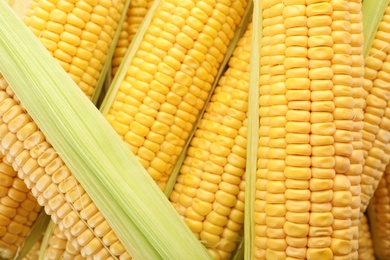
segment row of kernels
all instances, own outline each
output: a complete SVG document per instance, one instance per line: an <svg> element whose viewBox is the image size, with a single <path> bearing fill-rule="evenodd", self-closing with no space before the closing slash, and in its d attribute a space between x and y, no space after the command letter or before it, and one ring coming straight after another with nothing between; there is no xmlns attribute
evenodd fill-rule
<svg viewBox="0 0 390 260"><path fill-rule="evenodd" d="M351 43L352 49L351 56L352 60L351 64L352 88L352 96L354 99L354 125L352 133L352 141L353 151L349 158L350 160L350 165L349 170L345 173L351 184L352 201L351 205L353 213L351 217L351 228L353 232L352 249L352 259L358 259L359 238L360 208L361 199L360 196L361 191L360 184L362 168L363 152L362 148L363 144L361 140L362 138L363 120L364 116L363 109L365 105L365 101L363 98L364 91L363 87L364 79L364 59L362 54L363 52L363 38L362 34L363 30L362 17L362 4L360 0L349 2L349 11L351 30L350 28Z"/></svg>
<svg viewBox="0 0 390 260"><path fill-rule="evenodd" d="M215 193L215 200L212 205L213 209L212 210L203 222L203 229L200 233L200 238L209 250L218 259L228 259L235 248L239 241L239 236L243 226L244 220L244 186L243 175L239 175L237 176L226 173L222 174L222 180L218 185L220 190ZM242 166L238 168L244 168Z"/></svg>
<svg viewBox="0 0 390 260"><path fill-rule="evenodd" d="M225 147L230 149L229 154L225 160L226 160L223 164L225 169L221 180L218 185L219 190L215 195L215 203L220 206L231 208L238 203L239 186L241 181L242 175L245 172L239 169L245 169L245 157L241 157L240 155L236 155L232 153L239 145L235 144L236 142L232 140L234 145L231 147ZM242 224L242 209L238 211L233 209L223 213L218 211L217 212L229 215L229 220L240 225ZM209 245L206 241L206 246L210 247L214 247L219 243L219 239L210 239L211 237L209 233L206 237L209 237ZM211 156L217 157L222 159L224 154L215 154L220 149L214 148L211 152ZM200 238L203 239L207 232L205 229L200 233ZM203 223L204 227L208 226L210 221L206 218ZM247 127L243 126L237 131L241 133L246 131L241 129ZM239 170L233 172L228 169L232 167ZM221 228L223 227L223 223L215 223L218 225L222 225ZM235 232L239 232L241 230L234 230ZM210 157L210 160L213 161L213 157ZM229 229L229 226L224 227ZM218 244L217 248L221 246ZM221 149L224 146L220 146ZM214 172L215 175L218 172ZM218 140L215 141L218 143Z"/></svg>
<svg viewBox="0 0 390 260"><path fill-rule="evenodd" d="M267 239L267 231L265 207L266 203L266 187L268 170L267 169L269 142L269 107L268 103L270 95L270 85L269 81L270 77L269 73L269 62L271 42L271 25L277 24L270 11L270 4L268 0L263 4L262 39L260 54L260 64L259 95L260 93L259 102L259 113L260 119L259 130L258 157L256 179L256 188L254 208L254 221L255 225L254 230L255 234L254 245L254 255L255 259L266 259Z"/></svg>
<svg viewBox="0 0 390 260"><path fill-rule="evenodd" d="M286 253L288 257L297 258L305 258L310 251L307 251L312 240L308 241L310 214L310 202L311 192L308 186L311 173L310 167L311 163L310 157L312 152L311 146L307 137L310 132L310 105L301 105L310 101L309 81L307 79L307 69L309 65L308 54L306 50L308 41L307 32L305 29L307 21L306 14L306 7L303 3L298 4L294 3L285 3L286 5L284 12L286 32L287 36L285 41L287 46L286 53L286 59L284 65L286 69L286 95L289 110L286 115L287 120L285 142L287 143L286 150L287 156L285 161L286 165L284 172L286 179L286 189L284 194L286 198L286 220L284 228L286 235L286 240L287 244Z"/></svg>
<svg viewBox="0 0 390 260"><path fill-rule="evenodd" d="M309 69L308 74L311 93L310 100L310 108L311 112L310 117L311 131L310 135L312 172L312 178L310 179L309 186L311 193L310 199L312 220L309 228L307 258L314 259L322 254L332 258L331 243L332 245L331 235L333 231L332 226L334 219L333 215L331 214L332 206L331 202L333 198L333 182L335 158L334 158L335 150L333 146L334 142L333 135L335 131L335 126L333 122L334 102L333 104L334 95L332 91L333 84L332 80L333 76L333 71L331 68L331 59L334 53L330 26L332 22L331 14L333 10L330 3L322 2L308 5L307 8L310 14L308 17L308 49L307 53L309 60Z"/></svg>
<svg viewBox="0 0 390 260"><path fill-rule="evenodd" d="M332 250L335 256L342 257L351 257L353 231L351 228L352 207L351 209L352 194L350 188L350 180L344 175L350 169L350 161L349 157L352 155L353 147L352 143L353 137L352 130L353 132L355 114L354 113L354 102L352 86L353 82L351 65L352 61L351 55L352 51L351 46L351 36L350 32L351 28L349 8L349 2L344 0L344 5L340 6L333 0L332 5L334 10L332 14L336 13L340 15L334 15L331 26L332 32L332 37L334 44L346 44L350 47L343 49L339 48L335 49L332 59L332 67L334 75L332 80L334 85L332 90L334 94L334 102L335 106L334 115L336 130L333 136L334 138L335 155L336 161L335 166L336 174L334 178L333 193L333 198L332 202L333 208L343 208L345 215L335 214L336 211L332 210L334 218L332 238ZM342 249L338 246L344 245Z"/></svg>
<svg viewBox="0 0 390 260"><path fill-rule="evenodd" d="M266 259L285 257L286 255L285 251L286 247L284 226L285 224L286 200L284 196L285 187L283 171L284 169L284 161L286 156L285 149L286 145L284 141L287 109L286 90L283 86L285 79L285 70L283 64L285 57L285 46L284 42L285 34L285 28L278 26L274 21L284 22L283 11L285 7L283 1L276 1L270 8L271 18L272 26L271 24L270 43L268 63L269 82L270 84L268 102L269 110L269 120L268 122L269 130L267 170L267 177L265 201L265 223L267 228Z"/></svg>

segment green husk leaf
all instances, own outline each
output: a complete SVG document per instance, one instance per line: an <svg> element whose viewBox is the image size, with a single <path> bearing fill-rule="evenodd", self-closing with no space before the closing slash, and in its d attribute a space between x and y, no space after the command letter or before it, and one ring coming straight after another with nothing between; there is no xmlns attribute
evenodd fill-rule
<svg viewBox="0 0 390 260"><path fill-rule="evenodd" d="M244 259L245 249L245 240L242 233L240 236L240 242L233 253L232 252L232 256L230 260L240 260Z"/></svg>
<svg viewBox="0 0 390 260"><path fill-rule="evenodd" d="M53 233L54 229L56 225L52 220L51 220L48 225L45 231L44 236L41 243L40 249L39 260L45 260L44 258L44 254L45 250L49 247L49 243Z"/></svg>
<svg viewBox="0 0 390 260"><path fill-rule="evenodd" d="M18 253L16 257L17 260L20 260L24 258L41 237L43 233L47 227L50 221L50 216L46 214L43 208L42 209L35 222L31 228L28 236L27 236L25 241L23 245Z"/></svg>
<svg viewBox="0 0 390 260"><path fill-rule="evenodd" d="M367 58L369 54L376 33L385 11L390 2L390 0L364 0L362 4L363 22L363 33L364 39L363 54L364 58Z"/></svg>
<svg viewBox="0 0 390 260"><path fill-rule="evenodd" d="M93 200L125 247L135 259L211 259L208 253L170 204L153 180L102 115L30 31L15 15L4 1L0 1L0 71L8 82L26 109L72 172Z"/></svg>
<svg viewBox="0 0 390 260"><path fill-rule="evenodd" d="M253 25L251 48L250 71L248 110L247 156L246 160L245 185L245 217L244 228L245 250L245 259L253 259L254 253L254 208L256 184L257 158L257 152L259 136L259 101L260 55L262 32L262 0L254 0Z"/></svg>

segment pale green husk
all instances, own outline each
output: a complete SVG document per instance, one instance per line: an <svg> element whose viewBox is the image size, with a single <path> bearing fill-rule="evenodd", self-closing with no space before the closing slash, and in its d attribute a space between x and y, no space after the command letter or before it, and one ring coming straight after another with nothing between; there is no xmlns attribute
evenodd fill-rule
<svg viewBox="0 0 390 260"><path fill-rule="evenodd" d="M40 250L39 259L37 260L46 260L44 259L45 255L45 251L49 246L50 240L53 234L54 230L54 229L56 226L56 224L51 220L48 225L45 231L44 236L41 243Z"/></svg>
<svg viewBox="0 0 390 260"><path fill-rule="evenodd" d="M245 181L245 217L244 228L245 250L244 254L246 259L253 259L254 251L254 207L256 186L257 156L257 152L259 136L259 101L260 67L260 56L262 32L262 0L254 0L253 25L251 45L250 74L248 108L249 106L248 115L247 151Z"/></svg>
<svg viewBox="0 0 390 260"><path fill-rule="evenodd" d="M26 109L72 172L99 208L125 247L135 259L210 259L210 255L193 234L171 205L150 176L125 145L102 115L40 43L38 39L20 21L4 1L0 1L0 70Z"/></svg>
<svg viewBox="0 0 390 260"><path fill-rule="evenodd" d="M37 242L39 240L43 233L46 229L50 221L50 216L48 216L45 212L43 208L42 209L36 220L31 228L28 236L27 236L23 245L20 249L17 254L16 259L23 259Z"/></svg>
<svg viewBox="0 0 390 260"><path fill-rule="evenodd" d="M362 4L363 22L363 34L364 38L363 55L366 59L368 57L372 44L380 22L381 22L384 13L386 9L390 2L390 0L364 0Z"/></svg>

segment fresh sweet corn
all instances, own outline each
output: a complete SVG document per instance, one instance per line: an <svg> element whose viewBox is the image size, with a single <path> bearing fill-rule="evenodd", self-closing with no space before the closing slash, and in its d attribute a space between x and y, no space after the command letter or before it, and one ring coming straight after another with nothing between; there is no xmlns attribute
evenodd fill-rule
<svg viewBox="0 0 390 260"><path fill-rule="evenodd" d="M126 14L126 17L122 25L122 29L117 43L115 49L112 60L112 76L114 77L116 72L128 49L134 37L148 10L151 6L154 0L131 0L128 10Z"/></svg>
<svg viewBox="0 0 390 260"><path fill-rule="evenodd" d="M249 24L247 30L238 43L229 62L229 67L220 80L209 103L192 140L181 168L175 187L170 196L170 200L176 209L194 233L206 247L215 259L230 259L231 255L240 239L244 220L244 200L246 144L247 113L248 107L247 101L248 97L250 49L252 24Z"/></svg>
<svg viewBox="0 0 390 260"><path fill-rule="evenodd" d="M150 24L128 67L122 67L127 72L123 79L118 79L119 84L110 88L119 87L112 91L112 95L106 98L102 106L101 110L109 122L129 147L162 190L165 190L167 180L187 140L196 120L208 97L220 65L223 59L236 28L242 17L247 3L243 0L222 1L163 0L156 9Z"/></svg>
<svg viewBox="0 0 390 260"><path fill-rule="evenodd" d="M379 33L365 69L366 79L362 78L363 74L361 4L359 0L331 1L310 0L304 1L274 0L264 2L263 39L261 65L260 128L256 211L256 247L255 256L260 259L319 259L323 258L342 259L356 259L369 256L359 244L366 235L364 212L371 197L375 204L387 186L386 179L380 177L388 161L389 148L386 121L390 102L385 90L388 57L380 52L387 53L387 44L382 42L387 32ZM194 186L199 176L189 177L192 172L199 174L196 170L190 170L189 164L200 166L205 155L200 149L199 132L196 133L175 190L171 199L179 212L186 212L184 218L187 223L215 257L229 257L230 251L213 232L223 233L220 228L205 223L206 231L199 229L200 216L211 207L200 208L203 203L194 199L198 195ZM150 166L146 159L154 156L148 148L130 146L146 169ZM73 247L82 248L79 237L67 229L63 221L58 222ZM3 148L7 163L16 162L17 158L6 144ZM143 120L133 130L142 132L144 142L148 141L149 130L142 129ZM159 161L153 164L163 168L168 164L167 156L160 154ZM127 122L129 118L117 111L121 120L115 125L122 131L121 121ZM386 15L379 29L388 28L384 23L390 19ZM380 202L375 209L381 214L387 207L379 207ZM184 204L193 204L191 210L184 209ZM86 194L83 190L75 189L74 193ZM151 175L161 177L153 169ZM163 190L165 178L159 184ZM26 179L29 185L33 185L32 179ZM139 61L141 71L145 65ZM376 54L385 58L377 60ZM56 216L56 209L49 211ZM243 130L248 122L243 121ZM170 121L162 115L160 119ZM12 95L12 90L8 89L8 94ZM37 187L33 192L38 195ZM225 203L230 200L223 197ZM132 141L137 139L132 135ZM159 131L165 130L160 126ZM363 81L365 93L362 89Z"/></svg>
<svg viewBox="0 0 390 260"><path fill-rule="evenodd" d="M363 110L365 103L363 96L364 91L363 87L364 77L363 79L364 71L363 42L363 38L362 7L361 0L357 0L349 2L349 19L351 26L350 35L351 33L351 56L352 60L351 65L352 87L354 102L354 114L352 136L353 140L352 141L353 150L350 157L350 165L349 170L345 173L351 184L350 188L352 195L352 199L351 208L353 213L351 216L351 229L353 233L352 248L352 259L358 259L359 236L360 214L360 208L361 200L360 196L361 190L360 184L361 178L363 158L363 149L362 134L364 113Z"/></svg>
<svg viewBox="0 0 390 260"><path fill-rule="evenodd" d="M108 55L124 8L125 0L119 0L112 1L106 0L56 0L52 1L44 0L43 1L33 0L24 17L23 21L40 40L46 48L62 67L77 84L84 93L91 99L94 93L107 58L111 59Z"/></svg>
<svg viewBox="0 0 390 260"><path fill-rule="evenodd" d="M256 233L254 257L260 259L357 259L357 228L352 229L352 220L359 218L358 199L358 180L354 177L358 172L348 174L354 149L353 138L355 131L358 137L360 119L354 115L361 109L354 99L360 99L361 77L358 61L362 51L358 35L350 36L359 33L359 17L350 20L350 14L360 14L361 3L354 1L276 1L263 1L263 33L261 53L260 104L260 117L258 163L254 220L256 224L254 229ZM355 145L359 146L359 139Z"/></svg>
<svg viewBox="0 0 390 260"><path fill-rule="evenodd" d="M12 89L1 79L1 89L6 94L1 103L3 110L2 121L4 122L1 134L8 134L7 144L3 146L5 157L12 165L36 197L71 242L73 246L78 246L84 256L93 256L103 259L111 255L129 258L126 249L136 258L156 259L167 258L210 259L210 255L188 228L150 176L96 108L81 92L73 81L40 43L38 39L18 20L6 3L0 0L0 40L0 71L11 85ZM127 249L116 242L117 238L109 227L108 222ZM22 139L24 144L23 148L12 146ZM41 58L33 64L27 61L34 60L37 55ZM23 109L13 92L22 100ZM56 149L51 147L46 138L51 142ZM99 209L105 214L99 217ZM39 125L39 129L33 122L31 118Z"/></svg>

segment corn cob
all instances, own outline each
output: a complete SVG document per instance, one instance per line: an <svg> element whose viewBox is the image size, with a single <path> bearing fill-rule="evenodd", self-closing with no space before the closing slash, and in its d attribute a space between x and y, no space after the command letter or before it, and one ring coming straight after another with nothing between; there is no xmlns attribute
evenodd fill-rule
<svg viewBox="0 0 390 260"><path fill-rule="evenodd" d="M260 81L260 119L257 186L254 218L256 222L255 257L259 259L348 259L356 257L356 252L352 253L352 240L354 236L352 229L352 193L351 182L347 176L353 151L354 109L354 98L360 98L357 94L353 96L353 76L356 77L354 88L359 88L358 73L352 74L352 56L350 10L350 1L314 1L267 1L264 7L263 32L261 74L265 76ZM354 13L360 13L360 4L354 6Z"/></svg>
<svg viewBox="0 0 390 260"><path fill-rule="evenodd" d="M364 116L363 109L365 105L365 101L363 97L364 90L362 86L364 81L363 75L364 75L363 40L362 5L361 0L357 0L349 2L349 19L351 26L350 35L351 33L351 55L352 61L351 65L352 87L354 102L354 111L355 116L353 120L354 123L352 133L353 142L352 140L353 150L350 158L350 166L346 174L351 184L352 201L351 206L352 211L351 220L351 228L353 235L351 257L355 260L359 258L358 254L359 240L360 205L361 201L360 196L361 191L360 184L362 169L363 158L362 141L363 120Z"/></svg>
<svg viewBox="0 0 390 260"><path fill-rule="evenodd" d="M365 163L363 169L361 180L361 212L365 212L367 208L368 204L374 193L382 176L386 166L389 161L389 151L388 147L389 136L387 133L390 129L390 125L386 114L388 103L390 99L387 83L390 70L390 57L388 54L390 50L390 46L388 39L390 36L390 7L387 7L374 39L368 56L365 63L364 84L364 97L366 101L366 105L364 109L364 127L362 132L362 136L364 153L364 159Z"/></svg>
<svg viewBox="0 0 390 260"><path fill-rule="evenodd" d="M37 218L41 208L23 181L17 177L17 172L13 170L11 166L1 158L0 167L0 258L11 259L15 257L20 247L24 244L26 236L29 234L31 227Z"/></svg>
<svg viewBox="0 0 390 260"><path fill-rule="evenodd" d="M355 196L356 198L356 194L353 191L355 190L351 187L356 185L356 181L354 184L353 182L358 176L355 171L352 177L349 175L347 176L349 180L350 184L349 188L351 193L352 199L351 198L352 201ZM356 109L359 109L359 106L356 106L356 99L359 99L359 94L355 95L356 92L352 91L354 93L351 95L355 100L354 99L355 106L354 104L355 115L358 115L357 114ZM350 163L350 167L346 174L348 174L353 171L350 169L352 168L353 158L357 158L352 154L350 154L349 157ZM354 138L359 134L354 134L358 132L359 126L356 126L356 123L352 128L354 132L353 133L353 138L354 142L358 139ZM353 223L353 218L357 219L356 218L356 214L355 216L354 213L351 213L351 217L350 218ZM355 207L356 203L353 203L350 205L352 212ZM352 143L354 149L359 147L359 145L357 144ZM288 1L284 1L284 6L289 6ZM352 55L355 54L358 56L360 55L352 51L350 54ZM272 97L279 94L272 93L274 94L268 94ZM355 231L353 231L352 238L355 238ZM355 63L357 69L358 68L360 63ZM353 119L354 122L358 121L357 117L355 116L354 121ZM278 44L277 43L273 43L272 47L273 45L274 47ZM349 12L353 12L351 8L349 8ZM358 161L355 161L355 164L358 165ZM351 245L351 250L353 250L353 245ZM336 142L336 137L339 135L335 136L334 137L334 138ZM271 147L270 150L271 150L276 147ZM275 242L273 239L270 243ZM351 63L350 67L353 67L352 63ZM272 124L271 129L273 129L274 125L273 126ZM382 187L380 183L378 187ZM271 141L276 141L271 138ZM351 34L352 34L352 29L350 30ZM353 74L353 72L351 72L351 77ZM272 75L271 78L272 80L272 76L274 77L275 75ZM272 161L275 158L271 158ZM267 180L270 181L275 181L273 180ZM352 22L352 17L350 21ZM341 129L337 129L336 131L337 131ZM352 42L351 40L351 44L352 46ZM271 102L271 106L273 106L272 104ZM267 178L269 178L268 175ZM352 222L351 225L353 224Z"/></svg>
<svg viewBox="0 0 390 260"><path fill-rule="evenodd" d="M361 43L359 36L359 25L361 29L361 19L355 20L353 25L349 22L332 17L333 19L331 26L334 52L332 59L333 79L332 77L333 86L332 90L334 97L333 123L336 128L333 137L334 141L333 145L334 149L334 171L332 169L328 172L334 172L333 182L332 214L334 219L332 226L333 232L330 247L333 251L334 259L343 259L343 257L348 257L357 258L357 254L351 255L352 248L357 249L357 232L353 233L351 220L359 218L359 212L358 207L360 200L352 200L354 195L359 195L356 177L360 172L351 171L353 176L346 178L349 174L351 158L355 158L355 164L360 163L359 156L354 156L360 152L358 151L353 155L353 140L359 149L359 138L354 139L354 131L356 137L359 137L359 132L361 128L358 121L362 119L359 109L361 102L354 105L355 99L359 99L359 92L362 86L362 58ZM336 16L340 13L349 17L351 11L358 14L361 10L361 4L354 1L343 1L339 3L336 1L331 1L333 9L332 15ZM357 42L352 42L350 29L358 27L357 37L359 38ZM354 68L355 74L352 73L353 60L358 61ZM355 237L355 247L351 240ZM357 48L357 52L353 52L353 47ZM357 95L352 94L355 90ZM340 10L344 12L336 12ZM353 184L355 188L351 187Z"/></svg>
<svg viewBox="0 0 390 260"><path fill-rule="evenodd" d="M180 154L197 118L199 112L203 107L213 83L224 55L245 10L246 4L245 0L223 1L179 1L171 0L161 2L153 16L152 20L139 46L135 51L135 55L128 67L123 67L126 73L122 78L118 78L118 84L111 86L112 94L104 100L101 110L109 122L129 147L162 190L165 190L167 180L177 159Z"/></svg>
<svg viewBox="0 0 390 260"><path fill-rule="evenodd" d="M78 85L88 98L92 99L100 77L104 64L108 58L110 47L113 41L125 4L125 0L108 1L110 0L92 0L88 1L80 0L67 0L43 1L33 0L23 19L25 23L40 40L46 48L59 63L63 68Z"/></svg>
<svg viewBox="0 0 390 260"><path fill-rule="evenodd" d="M112 76L113 78L120 64L124 57L126 52L130 45L139 27L142 22L144 17L151 6L154 0L131 0L126 16L125 20L123 23L121 32L117 43L115 49L112 60Z"/></svg>
<svg viewBox="0 0 390 260"><path fill-rule="evenodd" d="M361 214L360 218L359 229L359 244L358 255L358 259L365 260L375 260L373 243L369 226L367 218L365 214Z"/></svg>
<svg viewBox="0 0 390 260"><path fill-rule="evenodd" d="M246 133L247 121L246 114L248 107L247 102L248 96L250 45L252 23L238 43L229 62L229 67L219 82L196 131L182 166L174 189L171 194L170 199L174 206L194 233L208 249L214 259L230 259L231 255L239 241L239 236L243 226L244 196L244 180L246 148Z"/></svg>
<svg viewBox="0 0 390 260"><path fill-rule="evenodd" d="M281 178L280 171L280 162L284 160L284 152L279 153L287 147L283 139L283 135L285 124L285 116L287 105L285 98L285 87L283 83L285 77L278 70L283 67L285 46L284 45L286 29L279 28L279 24L284 24L285 17L283 11L287 4L282 1L274 1L269 3L270 16L273 23L269 26L270 36L269 54L267 67L269 75L269 86L268 99L266 104L268 112L266 120L268 143L265 144L267 151L266 155L267 161L258 163L259 167L267 169L260 175L265 177L266 183L264 187L260 187L260 191L265 200L264 215L265 219L263 221L265 225L267 238L266 245L265 258L269 259L274 258L281 258L287 256L285 252L287 245L284 239L285 235L280 236L286 219L277 210L287 202L283 194L285 190L279 190L285 185L281 182L285 177ZM263 125L260 120L260 129ZM262 132L259 137L262 138L263 134ZM262 113L260 117L262 120Z"/></svg>

